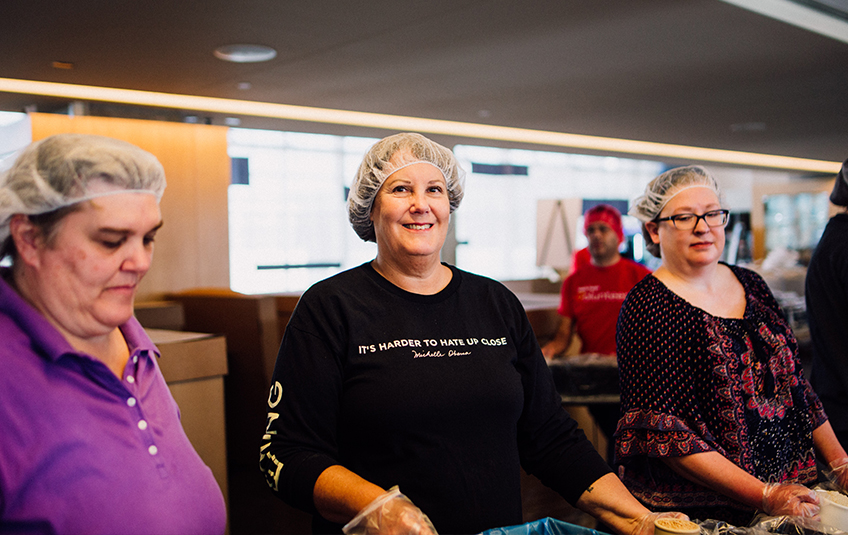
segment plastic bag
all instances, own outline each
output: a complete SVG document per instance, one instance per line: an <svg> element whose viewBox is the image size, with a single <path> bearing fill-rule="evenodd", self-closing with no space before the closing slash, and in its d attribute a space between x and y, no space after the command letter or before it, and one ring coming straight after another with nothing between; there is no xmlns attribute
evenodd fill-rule
<svg viewBox="0 0 848 535"><path fill-rule="evenodd" d="M781 516L771 517L762 515L750 527L737 527L722 521L711 519L703 521L696 521L701 529L701 535L767 535L771 534L786 535L844 535L844 532L808 517L792 516Z"/></svg>
<svg viewBox="0 0 848 535"><path fill-rule="evenodd" d="M823 474L827 478L827 482L819 485L826 490L835 490L848 495L848 458L843 458L829 464L828 469L823 470Z"/></svg>
<svg viewBox="0 0 848 535"><path fill-rule="evenodd" d="M786 535L813 535L818 534L833 535L844 534L845 532L833 527L807 517L789 516L781 516L777 517L768 517L757 523L754 527L770 533Z"/></svg>
<svg viewBox="0 0 848 535"><path fill-rule="evenodd" d="M814 489L818 495L820 502L820 508L819 519L822 523L844 531L848 528L848 496L844 495L842 484L831 481L817 486Z"/></svg>
<svg viewBox="0 0 848 535"><path fill-rule="evenodd" d="M548 517L528 523L518 525L499 528L494 528L483 532L479 535L608 535L608 534L589 528L572 524L559 520Z"/></svg>

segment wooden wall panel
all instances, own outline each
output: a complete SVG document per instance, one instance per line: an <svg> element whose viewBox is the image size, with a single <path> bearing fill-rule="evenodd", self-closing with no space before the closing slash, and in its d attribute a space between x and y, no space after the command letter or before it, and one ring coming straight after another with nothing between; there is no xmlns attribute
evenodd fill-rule
<svg viewBox="0 0 848 535"><path fill-rule="evenodd" d="M227 154L226 127L139 120L35 113L30 115L34 141L56 133L69 132L97 134L126 140L154 154L164 166L168 183L161 203L164 225L157 236L153 266L142 282L137 296L137 300L155 300L168 293L199 287L229 287L227 188L230 182L230 160Z"/></svg>

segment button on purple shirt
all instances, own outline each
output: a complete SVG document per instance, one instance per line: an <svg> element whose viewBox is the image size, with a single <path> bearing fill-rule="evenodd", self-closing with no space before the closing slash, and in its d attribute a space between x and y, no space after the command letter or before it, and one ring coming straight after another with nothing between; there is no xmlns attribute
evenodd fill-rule
<svg viewBox="0 0 848 535"><path fill-rule="evenodd" d="M103 363L73 349L60 333L0 277L0 532L112 534L213 534L225 531L226 513L222 494L211 472L196 453L181 427L178 408L159 371L155 346L134 318L120 326L131 352L122 380L115 376Z"/></svg>

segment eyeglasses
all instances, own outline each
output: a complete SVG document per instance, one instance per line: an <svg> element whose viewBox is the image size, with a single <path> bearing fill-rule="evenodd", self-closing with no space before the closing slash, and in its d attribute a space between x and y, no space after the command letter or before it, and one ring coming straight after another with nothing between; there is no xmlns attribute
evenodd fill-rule
<svg viewBox="0 0 848 535"><path fill-rule="evenodd" d="M722 227L726 225L728 221L729 210L722 209L708 212L702 215L698 215L691 213L678 214L663 218L654 219L656 222L667 221L671 221L675 228L679 230L694 230L702 218L709 227Z"/></svg>

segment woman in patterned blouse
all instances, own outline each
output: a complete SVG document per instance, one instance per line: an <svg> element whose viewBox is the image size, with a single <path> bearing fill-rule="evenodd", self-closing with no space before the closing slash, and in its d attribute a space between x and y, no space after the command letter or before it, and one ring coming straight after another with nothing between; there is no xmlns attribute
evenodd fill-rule
<svg viewBox="0 0 848 535"><path fill-rule="evenodd" d="M673 169L655 178L629 212L643 222L643 232L650 252L663 260L660 267L634 287L624 302L618 324L617 345L621 381L622 415L616 434L616 455L620 476L631 492L653 510L681 510L693 518L722 520L735 525L747 525L759 510L769 515L818 515L818 497L807 487L816 481L816 456L834 466L848 462L817 397L802 374L797 341L765 282L752 271L719 262L724 246L728 211L721 207L718 185L704 168L693 166Z"/></svg>

